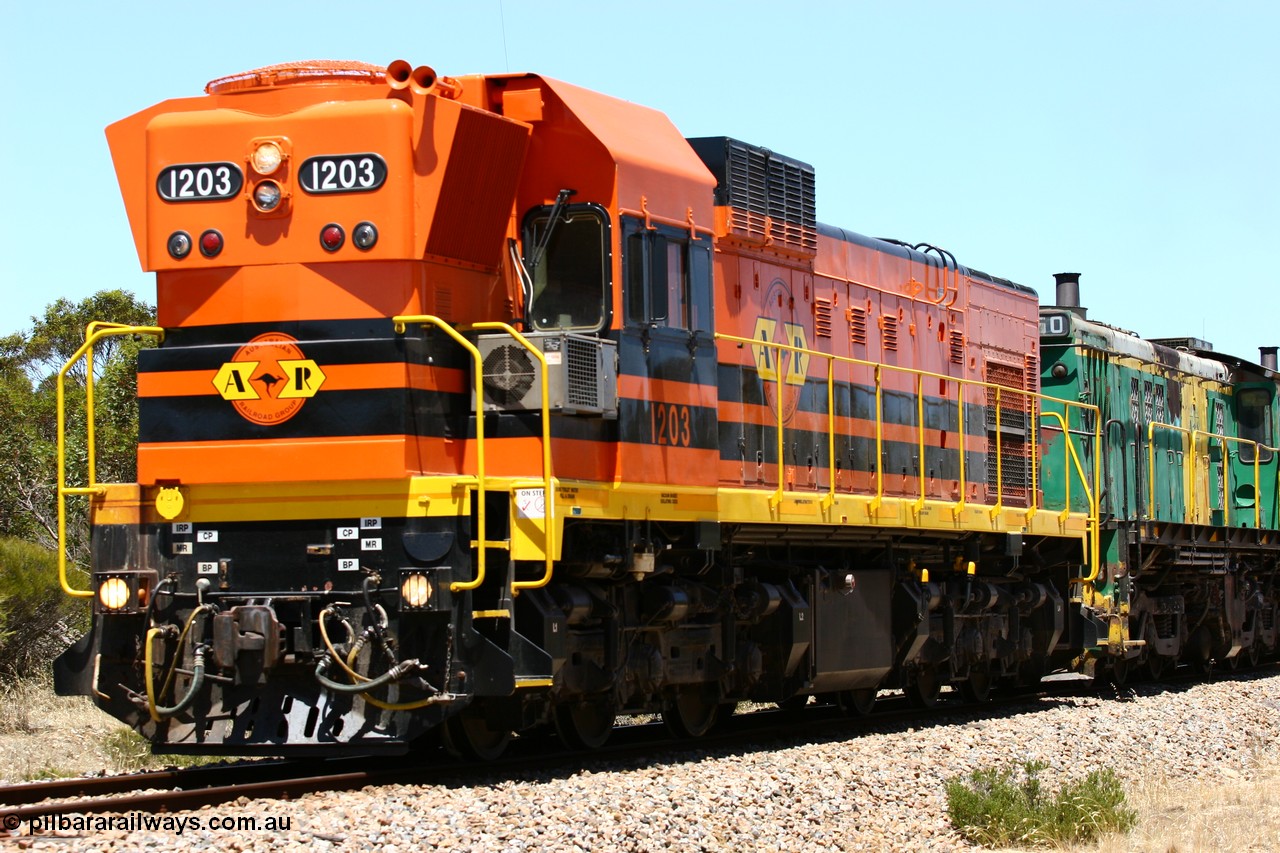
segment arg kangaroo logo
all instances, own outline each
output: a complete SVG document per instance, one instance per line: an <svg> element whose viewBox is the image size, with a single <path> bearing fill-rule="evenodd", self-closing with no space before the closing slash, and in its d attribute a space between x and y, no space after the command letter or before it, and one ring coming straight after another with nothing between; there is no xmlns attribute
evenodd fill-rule
<svg viewBox="0 0 1280 853"><path fill-rule="evenodd" d="M241 416L254 423L269 426L283 423L296 415L307 399L313 397L324 383L326 377L315 361L304 357L296 339L284 333L272 332L255 337L236 352L231 361L223 364L213 379L213 384L222 398L230 401Z"/></svg>

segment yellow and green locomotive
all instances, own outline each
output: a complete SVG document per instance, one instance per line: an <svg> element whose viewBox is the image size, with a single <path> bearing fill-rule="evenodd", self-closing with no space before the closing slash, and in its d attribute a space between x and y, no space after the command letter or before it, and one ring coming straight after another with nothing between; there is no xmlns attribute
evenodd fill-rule
<svg viewBox="0 0 1280 853"><path fill-rule="evenodd" d="M1086 420L1068 425L1073 446L1100 466L1100 575L1087 589L1081 606L1090 630L1085 645L1096 648L1089 665L1100 663L1121 681L1136 670L1155 679L1179 663L1203 669L1213 662L1232 668L1276 651L1278 593L1275 587L1280 538L1277 532L1276 348L1262 348L1259 364L1219 354L1208 344L1195 338L1146 340L1131 332L1089 319L1079 303L1079 276L1058 274L1057 306L1041 310L1043 355L1042 392L1048 397L1089 403L1083 416L1099 418L1100 444L1093 437L1094 425ZM1066 447L1061 429L1046 440L1044 487L1049 494L1064 494L1069 485L1049 461ZM1070 503L1083 509L1083 496L1076 494Z"/></svg>

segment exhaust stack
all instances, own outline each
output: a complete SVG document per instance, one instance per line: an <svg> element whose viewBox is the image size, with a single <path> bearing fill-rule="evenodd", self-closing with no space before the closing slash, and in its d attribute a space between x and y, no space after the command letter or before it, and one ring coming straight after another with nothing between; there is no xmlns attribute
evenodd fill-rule
<svg viewBox="0 0 1280 853"><path fill-rule="evenodd" d="M1080 273L1065 272L1054 274L1056 286L1056 307L1068 309L1082 319L1087 319L1087 310L1080 305L1080 292L1079 287Z"/></svg>
<svg viewBox="0 0 1280 853"><path fill-rule="evenodd" d="M1274 372L1278 371L1277 360L1277 352L1279 348L1276 346L1265 346L1259 348L1261 366L1269 370Z"/></svg>

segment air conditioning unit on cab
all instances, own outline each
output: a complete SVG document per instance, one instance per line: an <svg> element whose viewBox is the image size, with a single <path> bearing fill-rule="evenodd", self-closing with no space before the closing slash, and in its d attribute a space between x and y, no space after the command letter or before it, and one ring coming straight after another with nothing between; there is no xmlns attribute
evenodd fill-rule
<svg viewBox="0 0 1280 853"><path fill-rule="evenodd" d="M566 414L595 415L616 419L618 406L617 383L617 346L614 342L589 336L557 332L553 333L525 333L525 337L545 355L548 374L548 410ZM532 353L507 334L481 335L477 341L483 372L484 409L488 411L536 411L541 409L541 366Z"/></svg>

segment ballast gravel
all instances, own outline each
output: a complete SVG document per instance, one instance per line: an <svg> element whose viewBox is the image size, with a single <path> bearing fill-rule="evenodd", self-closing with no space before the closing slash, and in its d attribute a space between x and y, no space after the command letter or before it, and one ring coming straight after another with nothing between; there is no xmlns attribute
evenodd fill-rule
<svg viewBox="0 0 1280 853"><path fill-rule="evenodd" d="M944 710L924 723L875 723L802 742L751 743L732 748L653 755L649 760L503 777L461 786L401 785L305 796L293 801L247 800L171 815L201 818L202 828L173 832L113 829L20 835L6 843L32 849L97 850L217 848L232 851L284 850L453 851L781 851L806 850L945 851L974 849L951 828L946 813L945 782L978 768L1034 759L1049 765L1041 777L1051 784L1082 777L1092 768L1110 765L1126 783L1155 776L1177 782L1250 779L1277 759L1280 736L1280 675L1254 675L1169 688L1139 685L1119 691L1043 698L983 716L971 710ZM257 829L211 829L213 818L254 818Z"/></svg>

